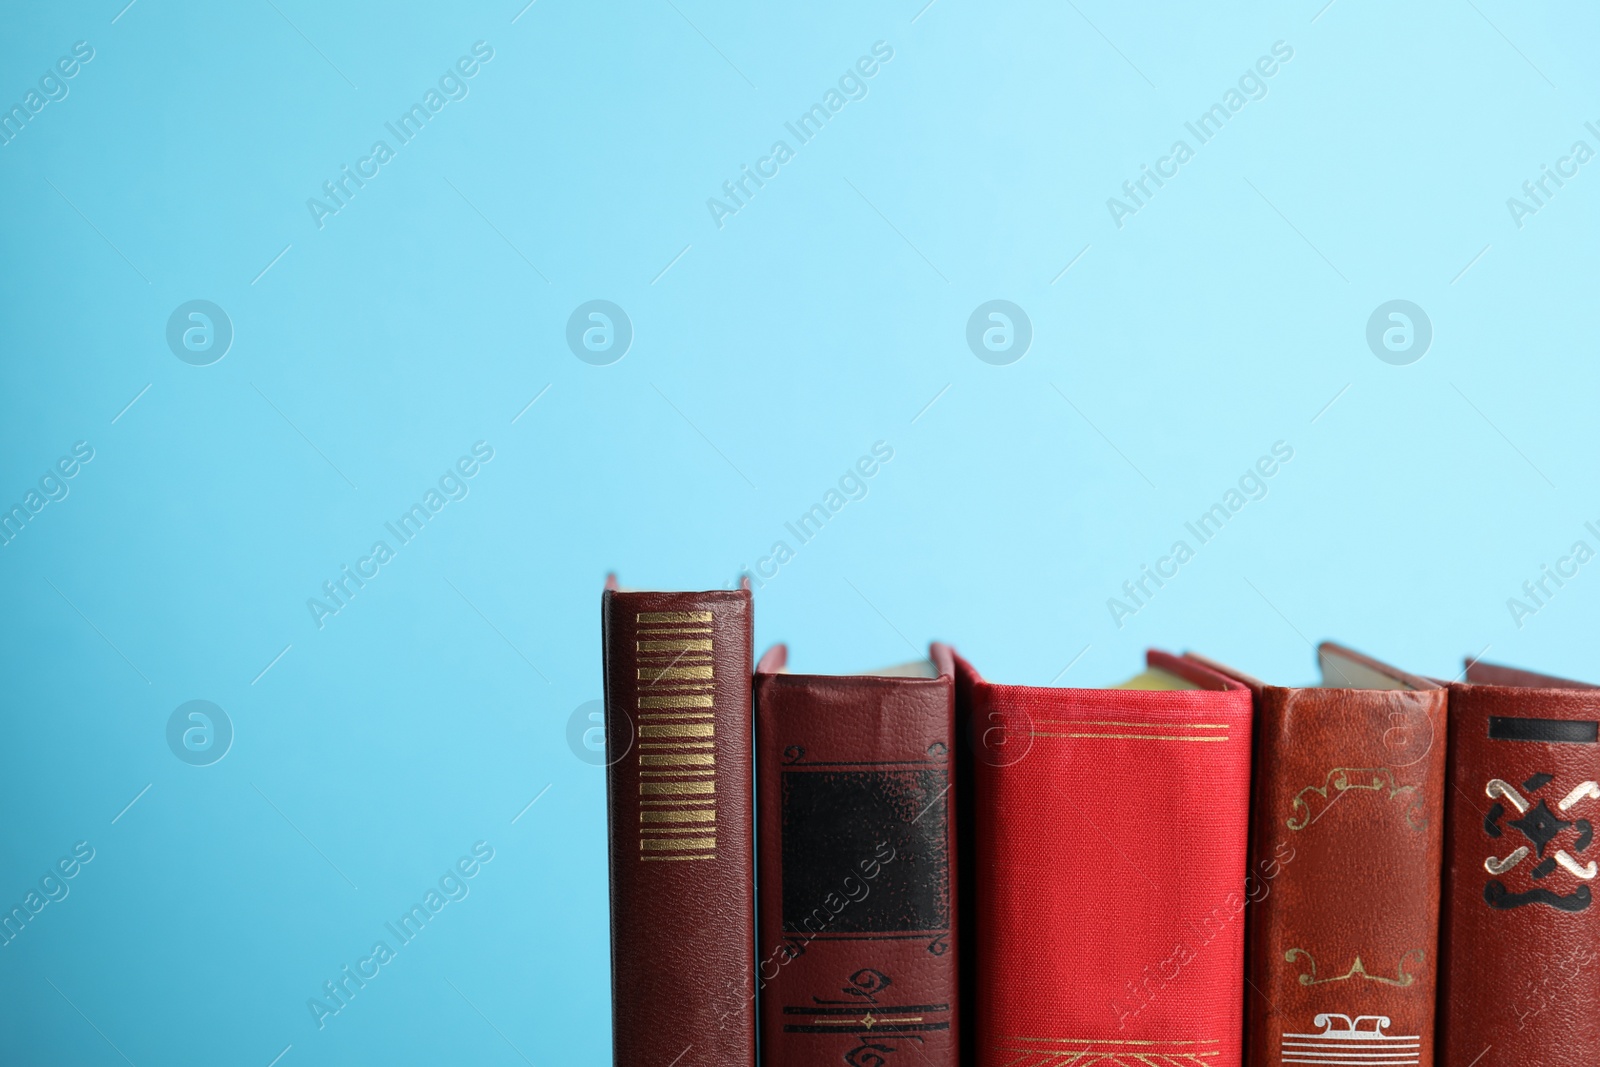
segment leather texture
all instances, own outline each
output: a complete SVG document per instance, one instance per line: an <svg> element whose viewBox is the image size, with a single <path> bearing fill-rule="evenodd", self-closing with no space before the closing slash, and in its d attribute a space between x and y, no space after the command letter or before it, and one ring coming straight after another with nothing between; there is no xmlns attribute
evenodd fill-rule
<svg viewBox="0 0 1600 1067"><path fill-rule="evenodd" d="M1148 666L1184 677L1199 689L1155 691L1044 688L986 683L966 661L956 659L958 716L965 741L962 760L976 786L969 804L972 828L960 892L971 894L975 1042L970 1062L982 1067L1053 1067L1070 1064L1112 1067L1237 1067L1241 1056L1244 882L1246 867L1251 698L1247 688L1200 666L1152 651Z"/></svg>
<svg viewBox="0 0 1600 1067"><path fill-rule="evenodd" d="M1246 1062L1254 1067L1339 1061L1431 1066L1433 1059L1442 847L1447 695L1443 687L1335 646L1323 647L1360 666L1412 685L1416 689L1280 688L1249 679L1257 703L1247 927Z"/></svg>
<svg viewBox="0 0 1600 1067"><path fill-rule="evenodd" d="M751 599L747 590L692 593L622 592L608 587L602 601L606 720L614 1061L620 1067L753 1067L755 1060L753 766L750 672L752 661Z"/></svg>
<svg viewBox="0 0 1600 1067"><path fill-rule="evenodd" d="M1593 901L1600 847L1593 839L1593 824L1600 821L1600 688L1514 669L1472 663L1465 684L1450 685L1451 749L1444 939L1447 967L1440 999L1440 1060L1444 1067L1593 1067L1600 1062L1600 904Z"/></svg>
<svg viewBox="0 0 1600 1067"><path fill-rule="evenodd" d="M953 812L954 684L948 656L938 677L828 676L780 673L787 651L779 645L762 658L755 676L759 902L758 974L761 1051L763 1067L797 1067L843 1063L858 1067L956 1067L958 1033L954 865L956 844Z"/></svg>

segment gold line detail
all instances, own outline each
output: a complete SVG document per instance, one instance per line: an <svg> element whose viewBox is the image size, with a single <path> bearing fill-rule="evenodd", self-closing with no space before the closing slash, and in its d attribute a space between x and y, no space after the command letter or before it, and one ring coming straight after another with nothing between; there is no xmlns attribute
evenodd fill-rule
<svg viewBox="0 0 1600 1067"><path fill-rule="evenodd" d="M636 613L636 624L685 623L708 623L712 621L712 613L708 611L671 611L667 612L642 612Z"/></svg>
<svg viewBox="0 0 1600 1067"><path fill-rule="evenodd" d="M715 781L696 781L694 782L640 782L640 796L674 796L715 794Z"/></svg>
<svg viewBox="0 0 1600 1067"><path fill-rule="evenodd" d="M1226 736L1191 736L1148 734L1067 733L1054 733L1035 731L1031 732L1034 738L1079 739L1130 739L1193 742L1225 742L1230 739Z"/></svg>
<svg viewBox="0 0 1600 1067"><path fill-rule="evenodd" d="M1047 1037L1008 1036L1000 1039L1006 1041L1044 1042L1076 1044L1126 1044L1146 1046L1151 1045L1198 1045L1219 1044L1221 1039L1167 1039L1145 1040L1123 1039L1099 1039L1091 1038L1075 1039Z"/></svg>
<svg viewBox="0 0 1600 1067"><path fill-rule="evenodd" d="M713 753L691 753L689 754L641 754L639 758L641 766L714 766L715 761Z"/></svg>
<svg viewBox="0 0 1600 1067"><path fill-rule="evenodd" d="M638 858L642 861L684 861L713 860L717 858L715 852L697 855L642 855Z"/></svg>
<svg viewBox="0 0 1600 1067"><path fill-rule="evenodd" d="M652 851L688 851L698 849L712 849L716 847L716 838L713 836L688 838L668 839L645 838L640 841L641 850Z"/></svg>
<svg viewBox="0 0 1600 1067"><path fill-rule="evenodd" d="M709 723L700 724L694 723L675 723L673 724L659 724L641 725L639 729L639 739L669 737L714 737L714 726Z"/></svg>
<svg viewBox="0 0 1600 1067"><path fill-rule="evenodd" d="M636 651L641 652L700 651L710 652L714 646L710 638L676 638L674 639L644 639L636 640Z"/></svg>
<svg viewBox="0 0 1600 1067"><path fill-rule="evenodd" d="M1077 726L1082 725L1105 726L1117 726L1160 729L1165 728L1229 729L1229 724L1186 723L1142 722L1084 720L1038 720L1039 725L1054 726Z"/></svg>
<svg viewBox="0 0 1600 1067"><path fill-rule="evenodd" d="M699 694L691 695L683 694L681 695L640 695L638 703L639 709L668 709L709 708L713 707L713 697L709 694Z"/></svg>
<svg viewBox="0 0 1600 1067"><path fill-rule="evenodd" d="M680 809L643 811L639 813L641 823L715 823L715 808L703 808L701 809Z"/></svg>
<svg viewBox="0 0 1600 1067"><path fill-rule="evenodd" d="M650 684L661 681L696 679L713 680L713 669L709 664L699 666L667 667L637 667L637 679Z"/></svg>

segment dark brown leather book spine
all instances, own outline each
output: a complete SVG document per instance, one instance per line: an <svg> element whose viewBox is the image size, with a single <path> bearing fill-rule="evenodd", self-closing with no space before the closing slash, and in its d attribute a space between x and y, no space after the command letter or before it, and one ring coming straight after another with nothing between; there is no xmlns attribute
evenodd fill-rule
<svg viewBox="0 0 1600 1067"><path fill-rule="evenodd" d="M1451 748L1444 940L1446 967L1440 1003L1440 1062L1446 1067L1521 1065L1544 1067L1594 1067L1600 1063L1600 907L1594 900L1600 845L1594 841L1594 823L1600 820L1600 690L1486 665L1469 669L1468 683L1450 687Z"/></svg>
<svg viewBox="0 0 1600 1067"><path fill-rule="evenodd" d="M1257 691L1257 757L1252 815L1247 940L1247 1063L1252 1067L1356 1061L1425 1067L1433 1064L1446 746L1446 691L1439 687L1405 690L1260 687Z"/></svg>
<svg viewBox="0 0 1600 1067"><path fill-rule="evenodd" d="M621 1067L750 1067L755 1061L753 822L751 684L752 646L751 602L749 592L660 593L605 591L603 621L610 868L614 1063Z"/></svg>
<svg viewBox="0 0 1600 1067"><path fill-rule="evenodd" d="M758 972L762 1067L801 1067L842 1063L858 1067L957 1067L958 1032L953 813L954 690L948 658L938 678L787 675L759 668L755 680L758 786L760 918ZM781 664L781 650L776 650L762 661L765 669Z"/></svg>

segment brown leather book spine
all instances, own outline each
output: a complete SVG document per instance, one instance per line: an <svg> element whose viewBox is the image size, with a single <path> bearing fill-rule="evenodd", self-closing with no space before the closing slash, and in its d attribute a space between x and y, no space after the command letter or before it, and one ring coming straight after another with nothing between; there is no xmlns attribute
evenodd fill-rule
<svg viewBox="0 0 1600 1067"><path fill-rule="evenodd" d="M843 1063L859 1067L957 1067L958 1028L953 819L954 684L947 656L943 673L937 678L787 675L758 668L756 682L760 913L758 971L762 1067L796 1067ZM777 648L763 660L763 669L782 663Z"/></svg>
<svg viewBox="0 0 1600 1067"><path fill-rule="evenodd" d="M1257 692L1257 757L1252 816L1247 931L1247 1063L1252 1067L1356 1061L1425 1067L1433 1064L1446 748L1446 691L1441 688L1406 690L1288 688L1260 686Z"/></svg>
<svg viewBox="0 0 1600 1067"><path fill-rule="evenodd" d="M1499 668L1469 669L1469 684L1450 687L1451 750L1444 940L1446 967L1440 1002L1440 1062L1446 1067L1521 1065L1544 1067L1593 1067L1600 1062L1600 907L1594 900L1600 854L1593 832L1600 808L1600 690Z"/></svg>
<svg viewBox="0 0 1600 1067"><path fill-rule="evenodd" d="M614 1062L620 1067L750 1067L755 1061L753 822L751 687L752 643L751 603L749 592L660 593L605 591L603 617L610 876Z"/></svg>

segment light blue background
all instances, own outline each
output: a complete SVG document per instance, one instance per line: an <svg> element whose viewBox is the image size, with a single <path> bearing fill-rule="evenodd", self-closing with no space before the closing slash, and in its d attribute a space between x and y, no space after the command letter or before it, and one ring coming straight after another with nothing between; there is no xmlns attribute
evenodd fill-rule
<svg viewBox="0 0 1600 1067"><path fill-rule="evenodd" d="M0 1061L21 1064L603 1063L610 1057L602 773L568 748L568 716L600 693L598 602L607 569L642 587L725 586L783 539L797 552L756 594L757 644L790 640L797 669L850 670L900 661L942 637L1002 681L1096 685L1131 674L1146 646L1203 650L1277 682L1311 678L1310 642L1332 636L1416 670L1451 676L1466 653L1597 681L1594 563L1518 628L1506 603L1598 521L1593 328L1600 162L1589 164L1519 229L1505 203L1599 121L1595 14L1579 3L1135 5L932 2L727 7L698 1L409 4L94 2L4 7L0 103L15 104L77 40L95 56L1 153L0 503L9 509L78 440L95 456L0 554L3 631L0 900L9 910L79 840L96 856L0 955ZM479 840L495 849L469 888L320 1030L307 1004ZM306 605L479 440L495 457L345 608L318 627ZM1120 230L1105 205L1279 40L1294 58ZM894 58L721 229L705 205L880 40ZM1295 458L1120 629L1106 605L1279 440ZM306 204L481 39L495 56L320 230ZM590 366L563 339L572 309L597 297L626 308L636 338L620 363ZM193 298L223 306L236 336L220 363L191 367L166 347L167 316ZM190 767L167 748L167 717L193 698L224 707L237 734L221 762ZM1366 347L1367 316L1397 297L1426 309L1435 339L1419 363L1392 367ZM991 298L1023 306L1035 336L1020 362L992 367L966 347L967 315ZM879 440L895 455L807 545L784 531Z"/></svg>

